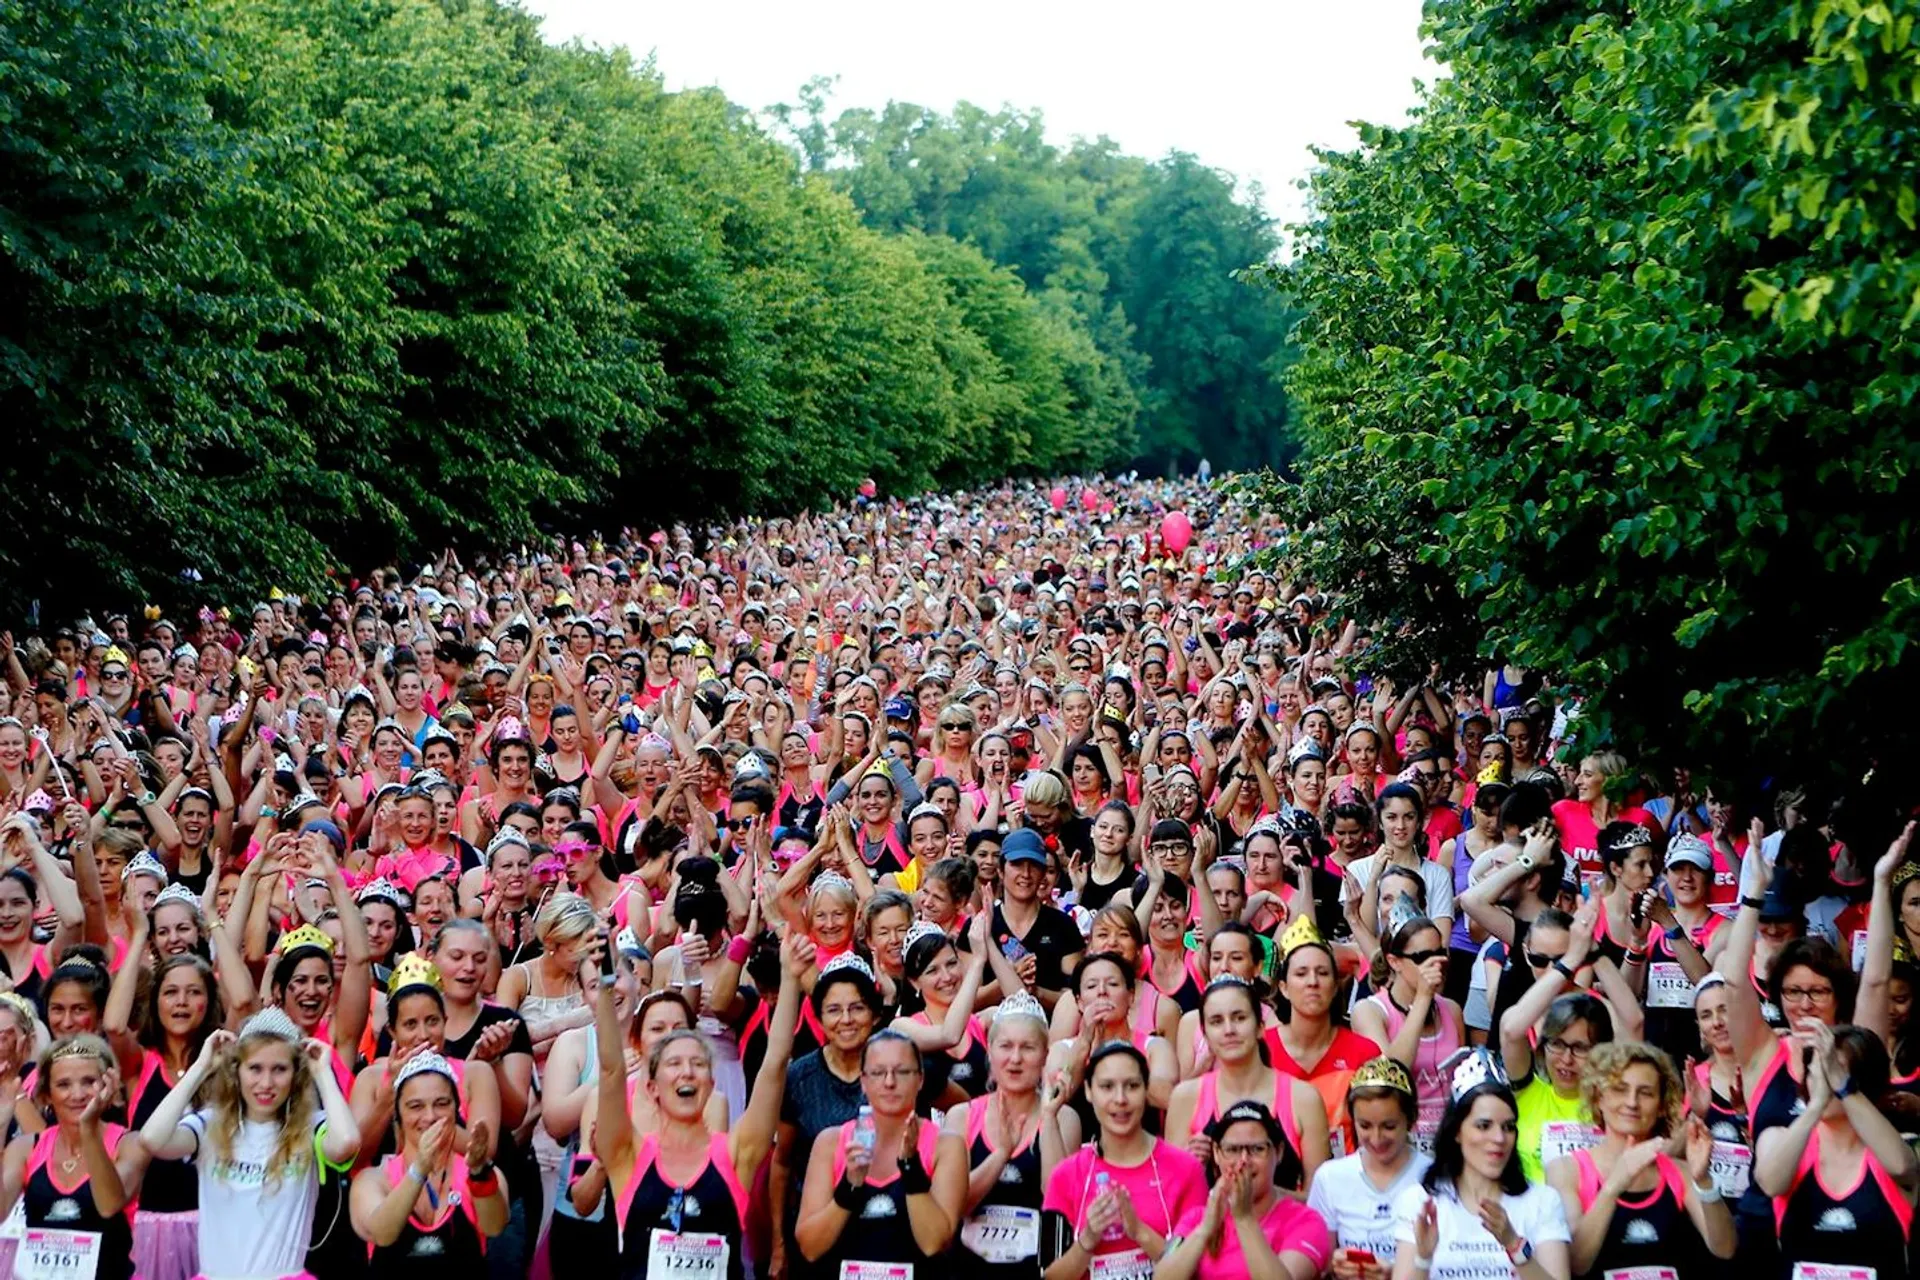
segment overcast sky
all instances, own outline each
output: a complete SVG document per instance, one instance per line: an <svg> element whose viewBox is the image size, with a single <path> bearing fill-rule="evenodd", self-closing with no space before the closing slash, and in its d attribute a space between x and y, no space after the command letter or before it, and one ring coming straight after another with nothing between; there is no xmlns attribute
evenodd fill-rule
<svg viewBox="0 0 1920 1280"><path fill-rule="evenodd" d="M652 51L670 89L717 84L733 101L755 109L796 100L798 87L815 74L839 76L832 109L909 101L947 111L961 98L989 108L1008 105L1041 109L1052 141L1107 134L1129 152L1155 158L1177 148L1264 187L1267 209L1287 221L1300 212L1298 182L1312 166L1309 146L1351 146L1353 120L1398 124L1414 99L1414 81L1439 74L1421 55L1418 0L1189 0L1185 4L1089 3L1084 0L986 0L929 6L873 0L734 0L730 3L641 0L523 0L544 22L548 40L627 46L641 57Z"/></svg>

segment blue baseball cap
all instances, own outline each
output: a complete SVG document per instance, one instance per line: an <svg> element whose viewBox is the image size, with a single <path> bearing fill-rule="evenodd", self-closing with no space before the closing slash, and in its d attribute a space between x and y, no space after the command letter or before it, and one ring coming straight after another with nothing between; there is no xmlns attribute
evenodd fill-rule
<svg viewBox="0 0 1920 1280"><path fill-rule="evenodd" d="M1030 829L1022 828L1010 832L1002 843L1001 854L1003 862L1009 864L1019 861L1026 861L1045 866L1048 860L1044 844L1039 835Z"/></svg>
<svg viewBox="0 0 1920 1280"><path fill-rule="evenodd" d="M915 704L909 699L903 696L895 696L887 701L884 706L885 718L903 720L909 719L914 715L916 708Z"/></svg>

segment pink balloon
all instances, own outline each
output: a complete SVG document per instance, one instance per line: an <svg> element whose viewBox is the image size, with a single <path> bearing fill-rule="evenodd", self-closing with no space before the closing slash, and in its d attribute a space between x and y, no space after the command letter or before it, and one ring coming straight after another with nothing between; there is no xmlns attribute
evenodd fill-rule
<svg viewBox="0 0 1920 1280"><path fill-rule="evenodd" d="M1055 486L1050 493L1050 500L1052 507L1055 511L1062 511L1066 507L1068 498L1067 491L1062 487Z"/></svg>
<svg viewBox="0 0 1920 1280"><path fill-rule="evenodd" d="M1189 518L1183 511L1174 510L1168 513L1161 522L1161 537L1168 550L1175 555L1182 553L1191 542L1193 531Z"/></svg>
<svg viewBox="0 0 1920 1280"><path fill-rule="evenodd" d="M1092 488L1082 490L1081 505L1085 511L1090 512L1097 510L1100 500L1099 496Z"/></svg>

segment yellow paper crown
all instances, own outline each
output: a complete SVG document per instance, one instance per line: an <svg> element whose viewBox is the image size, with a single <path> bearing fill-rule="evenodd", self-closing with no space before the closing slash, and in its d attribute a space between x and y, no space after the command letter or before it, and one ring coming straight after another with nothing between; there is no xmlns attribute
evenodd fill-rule
<svg viewBox="0 0 1920 1280"><path fill-rule="evenodd" d="M1296 918L1287 928L1281 936L1280 948L1283 958L1289 956L1300 947L1311 945L1324 946L1325 939L1311 915Z"/></svg>
<svg viewBox="0 0 1920 1280"><path fill-rule="evenodd" d="M103 664L107 662L116 661L126 664L131 663L128 655L117 645L111 645L103 657Z"/></svg>
<svg viewBox="0 0 1920 1280"><path fill-rule="evenodd" d="M285 956L302 947L317 947L331 957L334 951L334 944L331 938L312 924L304 924L283 936L280 942L280 954Z"/></svg>
<svg viewBox="0 0 1920 1280"><path fill-rule="evenodd" d="M395 965L388 983L388 994L391 999L406 987L425 986L437 991L443 991L443 981L441 973L434 963L422 954L415 952L402 957Z"/></svg>
<svg viewBox="0 0 1920 1280"><path fill-rule="evenodd" d="M880 777L886 779L890 784L893 780L888 759L883 755L873 763L862 775L862 779L869 777Z"/></svg>
<svg viewBox="0 0 1920 1280"><path fill-rule="evenodd" d="M1407 1070L1401 1063L1390 1057L1380 1056L1367 1061L1354 1073L1349 1085L1349 1091L1366 1087L1388 1087L1413 1097L1415 1088Z"/></svg>

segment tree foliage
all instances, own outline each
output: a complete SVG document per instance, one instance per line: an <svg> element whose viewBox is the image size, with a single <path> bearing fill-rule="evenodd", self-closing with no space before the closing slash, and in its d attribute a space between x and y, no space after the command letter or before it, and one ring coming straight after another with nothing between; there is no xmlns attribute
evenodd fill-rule
<svg viewBox="0 0 1920 1280"><path fill-rule="evenodd" d="M1156 163L1124 155L1106 138L1058 147L1047 142L1040 113L1007 109L992 112L962 101L949 116L907 102L828 115L826 80L803 88L800 105L772 109L812 171L823 174L852 199L869 225L890 232L918 231L964 242L1016 274L1028 291L1051 303L1059 333L1082 353L1073 403L1096 407L1095 421L1123 421L1133 458L1154 469L1189 468L1203 455L1222 468L1274 464L1292 456L1280 383L1291 317L1281 300L1236 278L1242 267L1271 257L1278 240L1257 199L1237 199L1232 178L1177 152Z"/></svg>
<svg viewBox="0 0 1920 1280"><path fill-rule="evenodd" d="M1296 525L1291 553L1360 615L1382 623L1382 663L1497 655L1553 673L1586 700L1582 735L1732 768L1794 754L1848 768L1909 748L1913 737L1916 483L1920 235L1915 232L1920 63L1915 0L1597 0L1431 0L1426 28L1450 74L1430 88L1408 128L1365 130L1360 151L1323 156L1301 254L1273 279L1307 310L1290 384L1308 457L1301 483L1274 491Z"/></svg>
<svg viewBox="0 0 1920 1280"><path fill-rule="evenodd" d="M535 19L502 0L0 0L0 335L0 412L12 428L0 465L14 510L0 541L0 609L74 612L102 601L222 599L455 544L500 544L551 523L632 525L807 507L844 499L866 475L895 491L1117 465L1135 456L1145 365L1110 270L1132 239L1073 210L1049 216L1053 187L1032 187L1006 241L981 240L967 227L865 218L851 195L716 91L666 92L656 71L624 54L544 44ZM1152 168L1105 150L1039 166L1095 203L1150 181ZM1215 206L1242 235L1259 220L1231 203ZM1021 266L1044 240L1055 257L1039 276ZM1242 288L1242 305L1274 306Z"/></svg>

